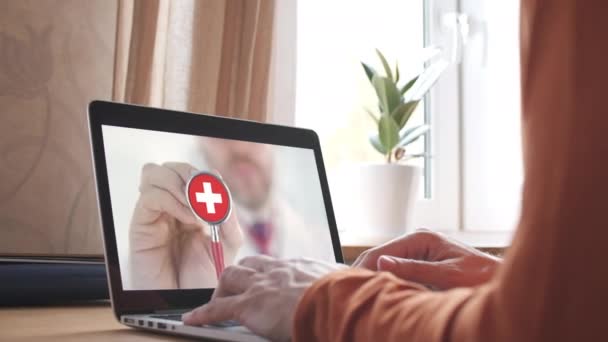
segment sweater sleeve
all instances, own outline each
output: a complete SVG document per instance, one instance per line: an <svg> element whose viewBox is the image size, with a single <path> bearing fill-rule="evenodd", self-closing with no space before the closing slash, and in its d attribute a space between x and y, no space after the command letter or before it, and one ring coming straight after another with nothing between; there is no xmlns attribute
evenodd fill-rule
<svg viewBox="0 0 608 342"><path fill-rule="evenodd" d="M516 235L499 270L489 282L480 287L456 289L443 292L430 292L412 283L400 280L388 274L359 270L350 270L332 274L320 280L308 289L297 308L293 334L296 341L591 341L606 340L605 310L608 305L608 271L605 264L608 241L608 109L605 99L608 76L608 45L603 43L608 29L608 2L600 0L579 1L563 0L524 0L521 5L522 117L525 175L521 216Z"/></svg>
<svg viewBox="0 0 608 342"><path fill-rule="evenodd" d="M401 280L389 273L376 273L371 271L351 269L331 275L314 284L305 294L298 306L294 335L297 341L403 341L405 336L412 341L422 341L427 340L442 341L454 314L458 309L471 295L471 289L461 289L448 292L431 292L416 284Z"/></svg>

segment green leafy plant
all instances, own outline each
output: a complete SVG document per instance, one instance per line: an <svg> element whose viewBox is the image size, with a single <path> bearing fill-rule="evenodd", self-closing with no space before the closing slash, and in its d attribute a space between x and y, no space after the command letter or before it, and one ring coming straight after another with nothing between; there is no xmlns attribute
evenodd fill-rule
<svg viewBox="0 0 608 342"><path fill-rule="evenodd" d="M375 91L378 98L378 115L366 107L365 110L377 125L377 132L370 135L369 140L371 144L377 151L385 156L388 163L425 156L422 154L406 154L406 147L428 132L430 128L427 124L406 128L408 122L417 107L425 95L435 83L447 66L446 62L442 60L432 63L421 73L401 85L399 66L397 62L393 71L383 54L378 50L376 50L385 73L383 76L370 66L362 62L361 63L367 76Z"/></svg>

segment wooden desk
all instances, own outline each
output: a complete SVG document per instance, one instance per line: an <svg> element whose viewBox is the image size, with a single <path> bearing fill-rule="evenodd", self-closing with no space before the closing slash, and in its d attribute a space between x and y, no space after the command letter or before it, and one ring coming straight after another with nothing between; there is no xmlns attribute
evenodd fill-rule
<svg viewBox="0 0 608 342"><path fill-rule="evenodd" d="M165 335L155 334L126 327L118 323L112 313L109 302L61 306L11 308L0 307L0 341L64 341L68 342L73 341L127 341L132 342L147 341L185 341L189 339Z"/></svg>
<svg viewBox="0 0 608 342"><path fill-rule="evenodd" d="M137 342L142 341L186 341L190 339L147 332L126 327L118 323L114 317L108 302L96 302L94 303L39 307L0 307L0 342L7 341L68 341L119 341ZM354 261L359 254L370 247L365 245L343 246L343 252L347 263ZM495 254L502 254L503 249L494 246L479 249Z"/></svg>

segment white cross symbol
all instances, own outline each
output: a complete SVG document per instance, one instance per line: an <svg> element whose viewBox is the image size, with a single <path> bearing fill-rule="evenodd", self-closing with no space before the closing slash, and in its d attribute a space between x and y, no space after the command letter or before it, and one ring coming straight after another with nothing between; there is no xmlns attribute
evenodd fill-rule
<svg viewBox="0 0 608 342"><path fill-rule="evenodd" d="M196 192L195 194L197 202L206 204L206 209L209 214L215 214L216 212L215 208L215 204L219 204L222 203L222 195L219 193L213 193L211 187L211 183L207 182L203 182L203 192Z"/></svg>

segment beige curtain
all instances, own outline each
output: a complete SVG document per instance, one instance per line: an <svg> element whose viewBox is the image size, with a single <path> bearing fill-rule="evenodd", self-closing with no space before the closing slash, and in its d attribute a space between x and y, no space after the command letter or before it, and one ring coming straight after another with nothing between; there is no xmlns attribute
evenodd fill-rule
<svg viewBox="0 0 608 342"><path fill-rule="evenodd" d="M273 21L275 6L274 0L80 0L14 1L0 0L0 194L0 255L100 255L102 250L90 155L85 108L91 99L107 99L170 108L226 115L262 121L266 119Z"/></svg>
<svg viewBox="0 0 608 342"><path fill-rule="evenodd" d="M117 101L242 118L260 121L266 121L269 87L275 0L182 0L178 1L158 0L120 0L118 6L118 18L114 72L113 99Z"/></svg>

